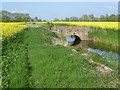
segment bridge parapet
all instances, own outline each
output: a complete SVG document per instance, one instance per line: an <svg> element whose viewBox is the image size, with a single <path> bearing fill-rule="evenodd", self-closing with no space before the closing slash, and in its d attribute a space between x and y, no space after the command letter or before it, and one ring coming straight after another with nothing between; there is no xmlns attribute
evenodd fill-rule
<svg viewBox="0 0 120 90"><path fill-rule="evenodd" d="M71 26L59 26L55 27L55 30L59 33L65 36L66 37L70 35L74 35L78 36L81 40L89 40L88 36L89 32L89 28L87 27Z"/></svg>

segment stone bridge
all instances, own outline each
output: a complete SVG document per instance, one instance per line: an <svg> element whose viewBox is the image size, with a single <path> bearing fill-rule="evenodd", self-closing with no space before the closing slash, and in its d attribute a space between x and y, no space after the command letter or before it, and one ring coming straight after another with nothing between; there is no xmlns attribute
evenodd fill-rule
<svg viewBox="0 0 120 90"><path fill-rule="evenodd" d="M82 40L89 40L88 36L89 32L89 28L87 27L71 26L56 26L55 29L57 32L65 36L66 37L70 35L74 35L78 37Z"/></svg>

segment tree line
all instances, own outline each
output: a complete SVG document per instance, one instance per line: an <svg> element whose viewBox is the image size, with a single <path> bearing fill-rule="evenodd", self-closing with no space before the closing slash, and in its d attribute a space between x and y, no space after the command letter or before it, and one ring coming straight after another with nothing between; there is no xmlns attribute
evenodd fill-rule
<svg viewBox="0 0 120 90"><path fill-rule="evenodd" d="M75 22L118 22L119 19L120 19L120 15L115 15L115 14L108 15L107 13L106 15L101 15L100 17L95 17L93 14L90 14L90 15L84 14L84 15L82 15L82 17L67 17L65 19L62 19L61 20L57 18L54 19L54 21L67 21L68 23L69 21L71 22L71 21L75 21ZM119 18L119 19L118 19Z"/></svg>
<svg viewBox="0 0 120 90"><path fill-rule="evenodd" d="M56 19L52 20L56 22L57 21L75 22L116 22L120 19L117 18L120 18L120 15L110 14L112 15L105 14L107 15L101 15L100 17L96 17L92 14L89 15L85 14L80 17L67 17L63 19L54 18ZM28 13L13 13L3 10L1 11L0 12L0 21L5 22L38 22L47 21L45 20L39 19L38 17L32 18L30 17Z"/></svg>
<svg viewBox="0 0 120 90"><path fill-rule="evenodd" d="M35 21L39 22L43 20L38 18L39 17L31 18L28 13L11 13L7 11L3 10L1 11L0 12L0 20L3 22L28 22Z"/></svg>

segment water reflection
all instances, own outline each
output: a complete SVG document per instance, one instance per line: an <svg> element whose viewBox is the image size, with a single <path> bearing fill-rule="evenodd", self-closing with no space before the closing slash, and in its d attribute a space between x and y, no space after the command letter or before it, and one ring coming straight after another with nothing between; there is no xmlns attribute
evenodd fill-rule
<svg viewBox="0 0 120 90"><path fill-rule="evenodd" d="M54 27L52 27L51 30L54 30Z"/></svg>
<svg viewBox="0 0 120 90"><path fill-rule="evenodd" d="M120 59L120 55L119 55L115 53L111 53L106 51L102 51L98 49L96 49L88 48L88 51L93 52L95 52L101 55L104 55L111 58L112 59L118 59L119 60Z"/></svg>
<svg viewBox="0 0 120 90"><path fill-rule="evenodd" d="M66 37L66 40L71 43L73 43L75 40L76 39L74 35L69 35L71 36Z"/></svg>
<svg viewBox="0 0 120 90"><path fill-rule="evenodd" d="M66 37L67 41L69 42L71 46L75 46L79 44L81 40L78 36L74 35L69 35L71 36Z"/></svg>
<svg viewBox="0 0 120 90"><path fill-rule="evenodd" d="M103 55L107 56L107 57L111 55L112 57L110 58L114 59L118 59L120 62L120 55L118 55L118 48L113 46L98 42L90 41L81 41L80 38L77 37L73 35L69 35L71 36L66 37L67 41L69 42L71 46L80 47L85 49L91 52L95 52L101 55Z"/></svg>

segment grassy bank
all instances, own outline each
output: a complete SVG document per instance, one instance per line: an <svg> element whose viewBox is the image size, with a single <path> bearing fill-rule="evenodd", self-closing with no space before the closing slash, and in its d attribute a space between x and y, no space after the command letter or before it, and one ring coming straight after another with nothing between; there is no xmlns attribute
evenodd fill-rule
<svg viewBox="0 0 120 90"><path fill-rule="evenodd" d="M108 43L101 42L97 41L98 42L91 41L90 43L89 41L89 45L88 43L89 47L96 49L103 50L101 51L106 51L118 54L118 47L116 45L116 47L113 45L111 45Z"/></svg>
<svg viewBox="0 0 120 90"><path fill-rule="evenodd" d="M3 48L2 46L2 87L6 88L8 87L13 88L15 88L20 87L18 88L26 87L28 83L28 79L27 76L28 78L27 61L28 63L26 52L27 54L26 43L24 43L24 35L25 31L22 31L14 35L14 37L6 37L6 40L5 38L2 44Z"/></svg>
<svg viewBox="0 0 120 90"><path fill-rule="evenodd" d="M106 59L104 59L100 56L98 54L90 53L80 48L74 47L77 52L70 51L74 48L73 47L56 46L52 45L51 41L53 37L57 37L55 33L48 30L42 26L38 28L29 28L26 30L20 32L20 33L16 34L16 38L9 38L3 41L3 78L2 87L17 88L68 88L96 88L117 87L117 85L114 85L110 83L115 80L115 84L116 83L117 75L117 61L110 61ZM113 69L112 73L108 73L103 75L98 71L95 69L97 65L89 62L88 59L89 59L91 58L96 62L103 64ZM83 53L88 53L89 55L88 57L80 55Z"/></svg>
<svg viewBox="0 0 120 90"><path fill-rule="evenodd" d="M92 27L90 28L90 32L89 36L92 40L97 41L110 45L114 46L118 46L118 34L119 30L107 29L105 29Z"/></svg>

